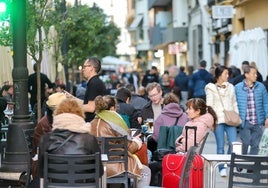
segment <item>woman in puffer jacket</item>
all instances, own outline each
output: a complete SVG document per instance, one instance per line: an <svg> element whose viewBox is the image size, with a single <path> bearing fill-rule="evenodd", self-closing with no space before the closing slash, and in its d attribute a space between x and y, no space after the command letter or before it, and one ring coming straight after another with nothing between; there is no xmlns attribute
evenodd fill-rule
<svg viewBox="0 0 268 188"><path fill-rule="evenodd" d="M199 98L193 98L188 100L186 104L187 108L186 112L188 116L191 119L184 125L187 126L195 126L197 127L196 136L196 141L198 144L209 130L215 130L216 126L217 118L215 111L211 107L206 105L206 103L203 99ZM187 150L192 146L194 146L194 130L190 129L189 131L188 129L188 137L186 141L186 133L185 126L182 133L178 138L177 138L175 143L176 145L176 151L179 152L185 152L185 146L187 141Z"/></svg>

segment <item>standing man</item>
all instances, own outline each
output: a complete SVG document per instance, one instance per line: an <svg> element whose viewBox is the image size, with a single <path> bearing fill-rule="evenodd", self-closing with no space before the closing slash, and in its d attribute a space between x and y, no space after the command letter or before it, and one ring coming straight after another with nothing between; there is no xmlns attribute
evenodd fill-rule
<svg viewBox="0 0 268 188"><path fill-rule="evenodd" d="M212 76L211 75L206 69L207 62L205 60L201 60L199 64L200 66L199 70L193 74L189 80L188 86L193 92L193 97L197 98L201 98L204 100L206 100L205 88L206 84L208 84L211 80Z"/></svg>
<svg viewBox="0 0 268 188"><path fill-rule="evenodd" d="M100 72L101 68L101 62L98 58L94 57L89 57L89 58L85 60L82 71L84 77L87 81L87 85L83 104L83 110L85 111L86 119L85 117L86 122L89 122L94 119L95 115L95 104L94 100L96 96L101 95L103 95L102 96L106 94L106 89L104 84L102 80L98 77L98 73Z"/></svg>
<svg viewBox="0 0 268 188"><path fill-rule="evenodd" d="M176 75L175 80L175 86L176 86L180 89L181 93L181 98L180 103L184 108L185 110L186 108L186 103L188 99L188 85L189 77L185 72L185 68L184 66L180 66L180 70L178 74Z"/></svg>
<svg viewBox="0 0 268 188"><path fill-rule="evenodd" d="M263 125L268 128L268 97L267 92L265 87L262 83L257 81L257 71L255 67L251 66L245 66L244 71L245 79L241 82L235 85L235 89L238 107L239 112L242 122L240 134L242 142L242 154L248 154L248 147L251 146L249 154L254 155L258 154L258 147L263 131Z"/></svg>
<svg viewBox="0 0 268 188"><path fill-rule="evenodd" d="M150 70L146 71L146 73L143 78L142 81L142 86L146 87L147 85L148 84L154 82L159 83L159 74L156 66L152 66Z"/></svg>
<svg viewBox="0 0 268 188"><path fill-rule="evenodd" d="M35 108L34 108L37 102L37 65L36 62L33 66L34 72L33 74L29 75L28 80L28 91L30 94L30 101L31 109L34 111ZM46 75L42 73L40 73L41 88L41 104L42 106L45 100L46 102L47 97L46 96L46 87L48 87L50 89L48 90L51 94L53 90L53 85L52 83Z"/></svg>

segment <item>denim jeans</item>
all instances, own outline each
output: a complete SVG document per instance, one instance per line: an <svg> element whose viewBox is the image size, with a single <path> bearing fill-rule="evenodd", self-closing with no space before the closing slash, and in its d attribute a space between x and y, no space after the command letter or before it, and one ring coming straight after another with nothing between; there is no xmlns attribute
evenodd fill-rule
<svg viewBox="0 0 268 188"><path fill-rule="evenodd" d="M242 145L242 154L248 154L248 147L251 146L249 154L253 155L257 155L258 153L258 148L260 140L262 136L263 130L263 126L261 125L254 125L246 121L244 126L240 133L241 137Z"/></svg>
<svg viewBox="0 0 268 188"><path fill-rule="evenodd" d="M232 142L236 141L237 137L237 131L236 127L230 126L224 123L219 123L221 124L218 124L214 132L216 140L217 146L217 154L224 154L225 138L225 131L227 136L228 142L228 149L227 153L230 154L231 152L231 146ZM224 167L224 165L219 165L219 170L223 169Z"/></svg>

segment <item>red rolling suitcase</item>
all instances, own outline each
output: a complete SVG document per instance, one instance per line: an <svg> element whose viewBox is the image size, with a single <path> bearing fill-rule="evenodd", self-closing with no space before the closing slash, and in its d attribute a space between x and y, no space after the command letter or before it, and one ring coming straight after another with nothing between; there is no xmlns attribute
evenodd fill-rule
<svg viewBox="0 0 268 188"><path fill-rule="evenodd" d="M174 188L179 187L180 177L184 162L185 162L186 154L169 154L165 156L164 157L162 161L162 187L167 188ZM204 165L204 161L200 155L196 155L193 162L193 167L192 167L190 176L189 181L189 187L194 188L203 188ZM189 129L193 129L195 133L195 137L194 139L196 145L196 133L197 127L193 127L187 126L185 127L186 131L186 141L188 136L188 131ZM187 149L187 141L186 143L186 151Z"/></svg>

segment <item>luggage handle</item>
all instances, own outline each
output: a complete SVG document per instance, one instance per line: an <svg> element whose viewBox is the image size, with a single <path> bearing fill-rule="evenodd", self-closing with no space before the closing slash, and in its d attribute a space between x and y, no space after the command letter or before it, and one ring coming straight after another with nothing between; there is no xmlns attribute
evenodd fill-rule
<svg viewBox="0 0 268 188"><path fill-rule="evenodd" d="M195 126L185 126L186 134L185 150L186 153L187 151L188 146L187 148L188 142L188 131L189 129L193 129L194 131L194 146L197 146L196 137L197 127Z"/></svg>

